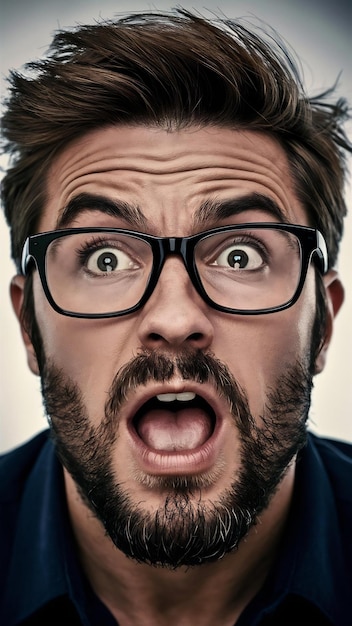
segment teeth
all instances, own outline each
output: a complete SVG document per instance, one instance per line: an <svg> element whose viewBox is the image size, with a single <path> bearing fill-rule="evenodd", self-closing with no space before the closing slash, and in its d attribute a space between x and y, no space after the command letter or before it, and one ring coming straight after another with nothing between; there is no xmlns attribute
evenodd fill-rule
<svg viewBox="0 0 352 626"><path fill-rule="evenodd" d="M157 395L157 399L162 402L172 402L177 400L178 401L184 402L193 400L196 396L196 394L192 392L185 392L181 393L169 393L161 394Z"/></svg>

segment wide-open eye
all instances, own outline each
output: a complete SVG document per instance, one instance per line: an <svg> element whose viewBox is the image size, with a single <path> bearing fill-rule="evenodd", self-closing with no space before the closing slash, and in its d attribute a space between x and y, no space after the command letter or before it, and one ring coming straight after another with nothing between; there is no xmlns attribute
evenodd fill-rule
<svg viewBox="0 0 352 626"><path fill-rule="evenodd" d="M86 260L86 266L89 271L95 274L104 273L111 273L120 270L132 269L134 266L132 259L125 253L117 248L107 246L94 251Z"/></svg>
<svg viewBox="0 0 352 626"><path fill-rule="evenodd" d="M259 251L250 245L240 244L232 244L225 249L218 255L213 264L219 266L232 268L236 270L255 270L263 266L263 258Z"/></svg>

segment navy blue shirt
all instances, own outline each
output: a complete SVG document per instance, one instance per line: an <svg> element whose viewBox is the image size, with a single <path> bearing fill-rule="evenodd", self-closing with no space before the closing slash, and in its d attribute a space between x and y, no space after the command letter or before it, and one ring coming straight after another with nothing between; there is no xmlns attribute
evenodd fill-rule
<svg viewBox="0 0 352 626"><path fill-rule="evenodd" d="M56 457L54 447L45 431L26 444L0 458L0 625L5 626L52 626L66 624L70 626L116 626L116 622L107 609L94 594L80 567L68 518L63 482L62 469ZM289 519L278 558L262 589L242 614L235 626L302 626L314 624L318 626L352 626L352 444L318 438L310 434L307 445L301 452L298 460L294 495ZM134 596L132 602L138 602L138 597Z"/></svg>

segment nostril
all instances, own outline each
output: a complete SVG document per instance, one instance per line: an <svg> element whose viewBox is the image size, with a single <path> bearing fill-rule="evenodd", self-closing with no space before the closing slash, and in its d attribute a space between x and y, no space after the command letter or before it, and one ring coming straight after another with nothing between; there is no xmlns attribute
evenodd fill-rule
<svg viewBox="0 0 352 626"><path fill-rule="evenodd" d="M149 336L152 341L159 341L163 338L162 337L160 334L155 333L150 333L150 335Z"/></svg>
<svg viewBox="0 0 352 626"><path fill-rule="evenodd" d="M204 337L202 333L198 332L191 334L183 339L182 341L199 343L203 338ZM149 339L150 341L155 343L163 341L163 337L162 335L157 333L151 332L149 335Z"/></svg>
<svg viewBox="0 0 352 626"><path fill-rule="evenodd" d="M198 333L194 333L190 335L189 335L188 339L192 341L200 341L203 337L203 335L201 333L197 332Z"/></svg>

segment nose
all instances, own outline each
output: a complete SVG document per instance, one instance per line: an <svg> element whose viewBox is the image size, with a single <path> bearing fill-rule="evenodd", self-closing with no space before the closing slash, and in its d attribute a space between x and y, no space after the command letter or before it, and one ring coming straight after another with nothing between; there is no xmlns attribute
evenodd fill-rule
<svg viewBox="0 0 352 626"><path fill-rule="evenodd" d="M138 331L138 337L143 346L150 350L160 349L173 350L181 348L205 349L209 348L214 336L213 326L208 316L209 308L193 286L181 259L176 257L169 257L166 261L156 286L151 296L140 312L140 319Z"/></svg>

